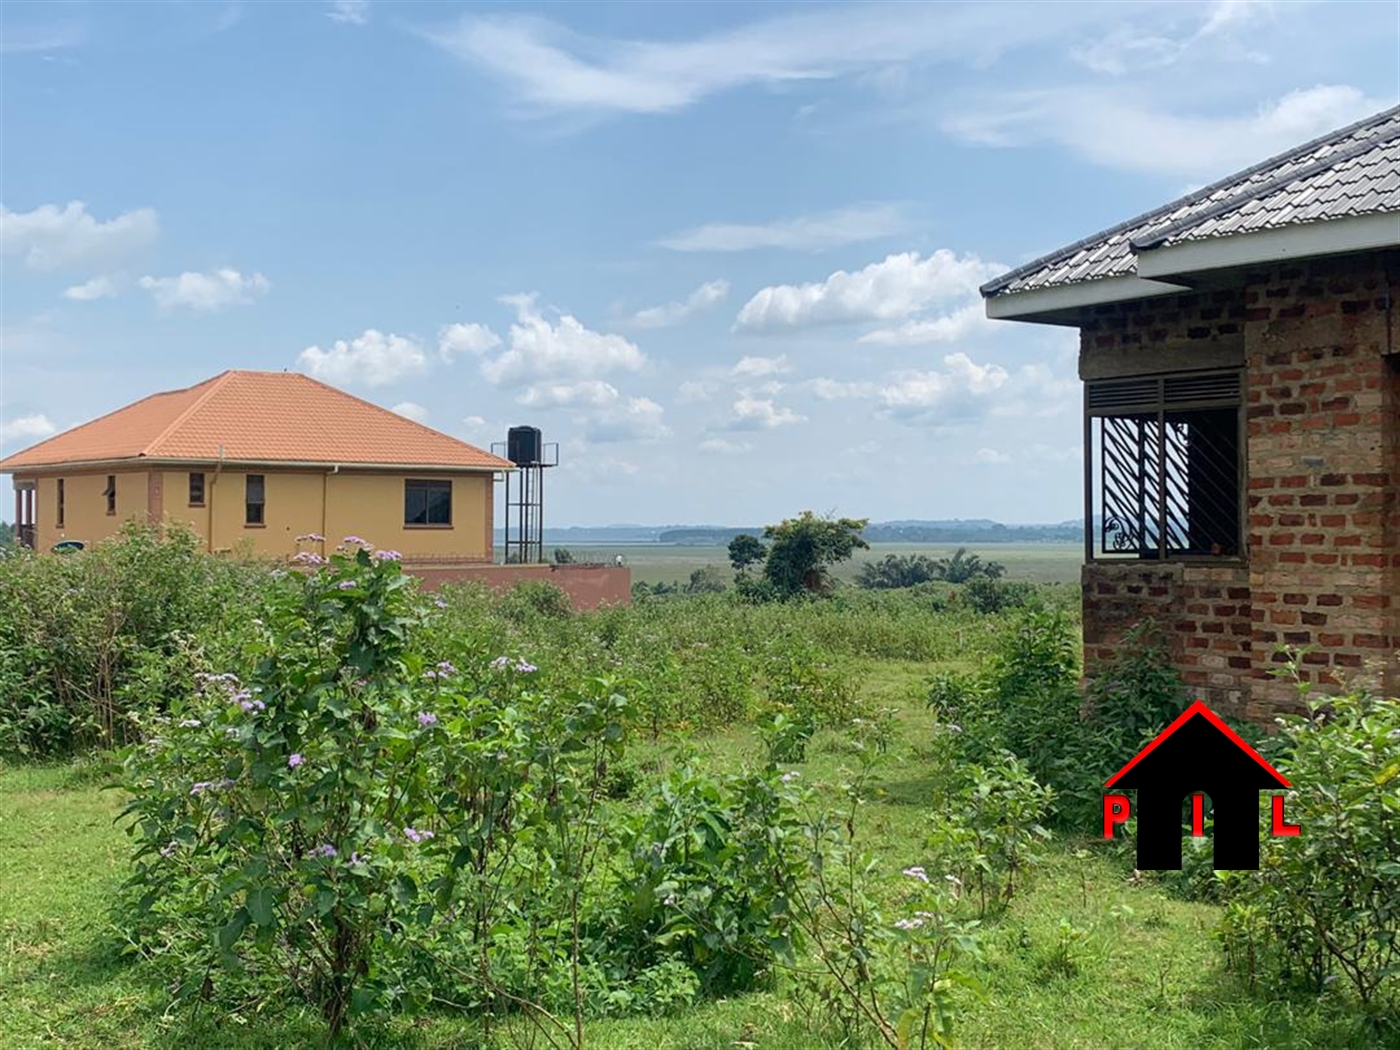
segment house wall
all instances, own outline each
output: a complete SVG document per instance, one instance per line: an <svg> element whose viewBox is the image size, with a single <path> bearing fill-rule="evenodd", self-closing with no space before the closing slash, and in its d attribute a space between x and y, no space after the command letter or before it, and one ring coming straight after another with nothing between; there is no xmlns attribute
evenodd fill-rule
<svg viewBox="0 0 1400 1050"><path fill-rule="evenodd" d="M37 478L38 550L47 550L62 537L94 543L113 534L126 519L188 523L205 540L209 550L286 558L297 550L296 535L321 533L333 544L346 535L358 535L380 547L401 551L406 562L422 561L457 564L488 562L492 559L492 474L440 475L414 473L411 477L450 480L453 486L453 521L450 527L404 525L404 475L349 471L262 471L265 481L264 525L251 527L245 521L246 470L215 470L212 465L205 469L205 506L188 505L189 472L168 470L118 474L116 515L106 515L103 495L108 472L65 474L65 528L56 527L57 475Z"/></svg>
<svg viewBox="0 0 1400 1050"><path fill-rule="evenodd" d="M80 540L90 545L115 534L124 522L131 519L146 521L148 514L149 481L147 472L116 473L117 506L115 514L107 514L104 492L109 471L98 472L85 472L37 477L36 482L36 549L46 551L62 539ZM65 483L65 517L62 528L57 525L57 483L60 475Z"/></svg>
<svg viewBox="0 0 1400 1050"><path fill-rule="evenodd" d="M1081 375L1086 378L1242 363L1246 374L1248 518L1246 559L1201 566L1089 563L1084 570L1086 673L1092 675L1129 624L1149 614L1167 626L1180 669L1198 699L1259 720L1297 703L1296 688L1272 674L1286 658L1279 645L1312 647L1303 657L1303 677L1326 688L1358 675L1400 690L1400 492L1400 375L1394 351L1400 348L1400 319L1393 304L1400 292L1400 256L1380 253L1315 260L1236 275L1233 286L1132 303L1086 309L1081 315ZM1248 638L1240 632L1243 609L1250 620Z"/></svg>

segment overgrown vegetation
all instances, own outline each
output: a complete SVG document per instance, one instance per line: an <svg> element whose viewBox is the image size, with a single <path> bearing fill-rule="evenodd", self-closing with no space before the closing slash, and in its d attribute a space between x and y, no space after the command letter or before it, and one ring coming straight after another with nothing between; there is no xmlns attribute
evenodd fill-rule
<svg viewBox="0 0 1400 1050"><path fill-rule="evenodd" d="M1125 640L1118 660L1081 693L1073 597L1067 589L1030 589L1004 611L977 613L963 584L757 603L736 589L576 616L560 591L537 583L500 596L472 586L421 596L391 555L354 542L297 572L204 558L184 538L137 531L74 558L0 560L0 586L31 603L0 605L1 667L59 667L76 682L97 665L112 668L108 692L75 689L37 733L23 670L1 680L0 729L10 754L56 754L128 740L122 773L133 852L103 904L132 951L118 971L151 975L150 1009L195 1032L203 1009L262 1025L296 1017L295 1043L321 1031L369 1043L392 1031L413 1046L440 1029L444 1045L580 1046L628 1024L662 1025L682 1046L731 1046L737 1032L699 1034L687 1025L751 1001L765 1020L737 1041L776 1046L943 1046L959 1039L1057 1045L1281 1043L1262 994L1299 996L1294 1023L1354 1045L1382 1045L1396 1033L1397 704L1361 696L1329 700L1265 746L1295 788L1288 811L1309 830L1300 839L1268 840L1260 873L1213 873L1198 849L1180 880L1133 878L1129 842L1096 840L1102 782L1187 702L1148 623ZM1027 1002L1099 1001L1150 959L1154 967L1114 1030L1068 1016L1028 1035ZM131 624L111 663L49 663L30 649L61 624ZM1175 958L1194 960L1189 979L1237 997L1199 1010L1169 976ZM1219 942L1234 978L1212 975L1210 929L1223 913ZM1187 914L1168 957L1142 949ZM114 581L154 578L167 608ZM0 906L10 942L27 945L30 927ZM1170 905L1166 892L1212 902Z"/></svg>

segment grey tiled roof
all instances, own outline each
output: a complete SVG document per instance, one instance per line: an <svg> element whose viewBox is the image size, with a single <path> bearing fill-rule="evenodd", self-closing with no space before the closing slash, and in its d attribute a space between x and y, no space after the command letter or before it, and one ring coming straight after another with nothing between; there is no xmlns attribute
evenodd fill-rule
<svg viewBox="0 0 1400 1050"><path fill-rule="evenodd" d="M1279 155L1171 203L1068 246L1007 273L981 287L985 297L1136 274L1136 250L1301 224L1390 212L1400 212L1400 110L1397 106Z"/></svg>

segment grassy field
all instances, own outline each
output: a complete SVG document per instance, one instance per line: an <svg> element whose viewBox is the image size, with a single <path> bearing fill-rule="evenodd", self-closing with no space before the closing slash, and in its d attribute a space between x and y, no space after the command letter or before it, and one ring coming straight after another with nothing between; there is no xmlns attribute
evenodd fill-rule
<svg viewBox="0 0 1400 1050"><path fill-rule="evenodd" d="M1054 844L1048 865L990 928L979 976L988 988L983 998L965 997L958 1042L969 1047L1359 1047L1384 1045L1330 999L1297 1000L1269 994L1249 996L1223 974L1211 933L1218 909L1175 899L1104 854L1097 839ZM323 1029L309 1009L280 1001L251 1004L241 1011L167 1012L165 991L141 962L126 956L110 909L126 867L126 837L113 821L121 802L98 764L0 767L0 1047L216 1048L321 1046ZM897 888L900 868L920 861L928 816L926 765L919 747L932 728L922 700L933 664L865 661L856 666L868 699L898 711L898 736L880 765L878 788L865 816L876 867ZM823 1035L781 985L768 991L701 1005L676 1017L596 1022L589 1026L589 1046L614 1050L753 1050L850 1046ZM362 1046L428 1047L517 1046L498 1030L490 1039L455 1016L442 1014L364 1034ZM837 734L822 733L813 742L800 775L811 785L839 784L850 758ZM715 768L733 768L758 753L746 730L699 739L700 754Z"/></svg>
<svg viewBox="0 0 1400 1050"><path fill-rule="evenodd" d="M960 545L985 559L1002 563L1007 569L1007 578L1039 582L1078 583L1083 557L1082 544L991 544L983 546L948 544L874 544L869 551L860 551L849 561L835 568L835 576L850 581L866 561L877 560L891 554L922 554L935 558L950 556ZM713 565L729 571L727 550L721 546L679 546L651 544L608 546L577 546L571 549L579 560L594 559L610 562L620 553L631 568L634 582L684 582L695 569Z"/></svg>

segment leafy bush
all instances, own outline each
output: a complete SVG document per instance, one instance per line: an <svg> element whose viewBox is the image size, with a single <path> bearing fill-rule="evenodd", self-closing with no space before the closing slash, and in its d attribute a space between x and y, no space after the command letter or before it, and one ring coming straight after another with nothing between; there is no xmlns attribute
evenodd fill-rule
<svg viewBox="0 0 1400 1050"><path fill-rule="evenodd" d="M1022 607L1032 602L1038 593L1036 586L1026 581L1006 581L984 576L969 580L960 593L962 598L970 608L984 615L997 614L1010 609Z"/></svg>
<svg viewBox="0 0 1400 1050"><path fill-rule="evenodd" d="M1285 981L1303 982L1319 991L1334 979L1346 984L1368 1007L1389 1012L1392 1023L1400 1023L1400 1002L1394 991L1400 971L1400 701L1353 693L1337 697L1305 697L1309 715L1282 718L1278 738L1267 746L1270 758L1293 786L1285 793L1287 819L1302 826L1300 836L1264 838L1259 871L1219 872L1230 897L1222 927L1223 942L1231 965L1253 981L1259 971Z"/></svg>
<svg viewBox="0 0 1400 1050"><path fill-rule="evenodd" d="M906 555L890 554L877 561L864 563L857 572L856 580L857 586L874 590L907 588L939 579L938 566L934 560L926 555L912 554Z"/></svg>
<svg viewBox="0 0 1400 1050"><path fill-rule="evenodd" d="M52 755L94 745L115 746L132 738L130 715L164 710L202 667L218 661L246 627L246 611L268 584L268 568L204 555L196 535L173 525L163 531L130 522L115 537L81 553L62 557L40 556L21 551L0 559L0 753Z"/></svg>

